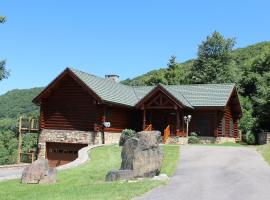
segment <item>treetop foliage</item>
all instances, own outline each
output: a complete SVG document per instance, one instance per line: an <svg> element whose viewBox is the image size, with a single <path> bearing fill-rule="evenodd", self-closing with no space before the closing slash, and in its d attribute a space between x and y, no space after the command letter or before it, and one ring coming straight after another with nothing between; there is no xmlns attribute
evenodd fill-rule
<svg viewBox="0 0 270 200"><path fill-rule="evenodd" d="M6 21L6 17L4 16L0 16L0 23L4 23Z"/></svg>
<svg viewBox="0 0 270 200"><path fill-rule="evenodd" d="M239 128L245 132L254 131L257 133L266 130L270 131L269 123L270 125L270 42L262 42L243 48L233 49L235 42L235 38L225 38L219 33L215 31L210 35L200 44L198 49L197 58L181 63L176 63L176 59L175 55L170 58L166 67L159 70L154 70L133 79L128 79L122 82L123 84L132 85L156 85L157 83L170 84L186 84L209 83L236 83L238 88L243 114L243 116L239 123Z"/></svg>

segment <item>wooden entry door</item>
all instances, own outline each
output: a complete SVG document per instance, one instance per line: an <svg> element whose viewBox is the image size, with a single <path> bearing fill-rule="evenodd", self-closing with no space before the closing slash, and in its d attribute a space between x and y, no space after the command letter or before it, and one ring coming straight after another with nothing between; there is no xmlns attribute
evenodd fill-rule
<svg viewBox="0 0 270 200"><path fill-rule="evenodd" d="M176 114L172 112L170 113L168 113L167 116L167 125L171 126L170 127L170 134L172 135L176 135L176 123L177 125L176 120Z"/></svg>
<svg viewBox="0 0 270 200"><path fill-rule="evenodd" d="M87 144L79 144L65 143L47 142L46 145L46 157L48 160L50 168L51 167L55 167L66 164L74 160L78 157L78 151L82 148L88 146Z"/></svg>

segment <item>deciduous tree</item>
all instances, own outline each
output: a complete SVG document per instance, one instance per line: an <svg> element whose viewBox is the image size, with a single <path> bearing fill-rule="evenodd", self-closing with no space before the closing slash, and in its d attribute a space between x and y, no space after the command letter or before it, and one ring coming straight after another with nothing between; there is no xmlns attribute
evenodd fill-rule
<svg viewBox="0 0 270 200"><path fill-rule="evenodd" d="M190 76L191 82L196 83L220 83L233 82L234 80L232 69L233 67L233 61L232 52L235 42L233 38L225 39L220 33L215 31L212 35L208 36L205 41L204 40L200 46L199 44L198 53L198 57L195 61L192 67Z"/></svg>

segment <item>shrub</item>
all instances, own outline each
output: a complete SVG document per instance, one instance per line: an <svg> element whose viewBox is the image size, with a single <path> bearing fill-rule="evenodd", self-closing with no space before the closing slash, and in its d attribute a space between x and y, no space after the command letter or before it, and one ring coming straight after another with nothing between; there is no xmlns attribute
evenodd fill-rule
<svg viewBox="0 0 270 200"><path fill-rule="evenodd" d="M191 144L196 144L200 142L200 140L195 132L191 132L189 137L188 138L188 143Z"/></svg>
<svg viewBox="0 0 270 200"><path fill-rule="evenodd" d="M252 145L253 143L254 145L256 141L255 136L252 132L248 131L246 135L246 140L247 144Z"/></svg>
<svg viewBox="0 0 270 200"><path fill-rule="evenodd" d="M129 139L133 137L137 137L137 135L136 131L135 131L131 129L124 129L122 132L121 137L120 135L119 146L123 146L125 142Z"/></svg>

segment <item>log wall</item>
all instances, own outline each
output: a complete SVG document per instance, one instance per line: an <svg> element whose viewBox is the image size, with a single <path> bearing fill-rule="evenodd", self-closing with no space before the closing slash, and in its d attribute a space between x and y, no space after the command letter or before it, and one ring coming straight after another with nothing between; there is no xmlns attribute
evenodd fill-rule
<svg viewBox="0 0 270 200"><path fill-rule="evenodd" d="M94 123L98 123L101 119L102 109L96 104L94 99L75 81L70 77L66 75L57 86L46 99L42 99L41 106L40 125L41 129L49 129L72 130L80 130L89 131L93 130Z"/></svg>

